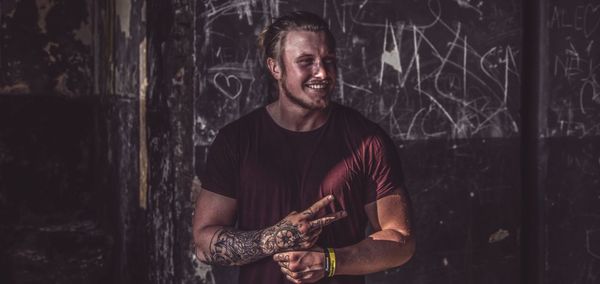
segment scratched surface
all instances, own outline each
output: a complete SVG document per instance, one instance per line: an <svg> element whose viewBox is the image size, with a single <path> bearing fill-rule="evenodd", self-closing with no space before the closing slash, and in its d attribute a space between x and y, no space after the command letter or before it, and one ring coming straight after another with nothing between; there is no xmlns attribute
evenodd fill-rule
<svg viewBox="0 0 600 284"><path fill-rule="evenodd" d="M403 159L404 170L414 209L417 243L417 253L406 266L369 276L369 284L382 283L483 283L492 284L519 283L520 196L519 139L502 139L469 139L448 141L440 140L415 141L399 144L400 154Z"/></svg>
<svg viewBox="0 0 600 284"><path fill-rule="evenodd" d="M600 47L599 43L600 35L600 2L592 0L555 0L550 2L550 7L547 26L550 34L549 66L551 77L549 90L551 95L548 111L548 127L546 131L549 136L569 136L582 137L600 134Z"/></svg>
<svg viewBox="0 0 600 284"><path fill-rule="evenodd" d="M257 34L270 19L287 11L301 9L313 11L327 19L338 41L337 55L339 60L338 85L334 99L355 108L384 127L393 138L407 140L420 140L434 138L466 138L515 137L519 134L520 40L520 4L513 1L442 1L438 0L418 1L342 1L328 0L307 2L270 0L260 1L231 0L227 1L205 1L198 6L198 39L196 45L198 60L195 145L206 146L213 140L218 129L229 122L266 102L272 89L267 80L262 58L257 52L255 42Z"/></svg>
<svg viewBox="0 0 600 284"><path fill-rule="evenodd" d="M600 283L600 205L600 150L600 139L596 136L583 138L573 137L549 139L547 148L548 169L546 182L545 215L546 221L544 234L546 238L545 265L545 273L548 279L547 283L555 284L570 283Z"/></svg>

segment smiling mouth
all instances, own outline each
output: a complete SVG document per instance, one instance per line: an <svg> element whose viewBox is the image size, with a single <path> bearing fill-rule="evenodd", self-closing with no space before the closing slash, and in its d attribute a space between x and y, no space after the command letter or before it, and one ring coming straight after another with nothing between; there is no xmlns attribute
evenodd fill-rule
<svg viewBox="0 0 600 284"><path fill-rule="evenodd" d="M328 81L323 81L321 82L312 82L305 84L308 88L315 90L323 90L328 89L331 83Z"/></svg>

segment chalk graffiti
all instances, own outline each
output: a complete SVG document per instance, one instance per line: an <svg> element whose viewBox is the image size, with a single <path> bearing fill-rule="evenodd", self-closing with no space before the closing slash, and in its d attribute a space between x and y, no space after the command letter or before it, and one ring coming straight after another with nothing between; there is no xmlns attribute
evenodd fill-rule
<svg viewBox="0 0 600 284"><path fill-rule="evenodd" d="M586 38L588 38L600 27L600 5L586 4L588 5L577 5L573 8L568 10L557 6L553 6L551 18L549 24L550 28L563 29L572 29L576 31L582 31Z"/></svg>
<svg viewBox="0 0 600 284"><path fill-rule="evenodd" d="M214 75L213 79L213 83L218 90L229 99L234 100L241 94L242 90L242 84L239 78L233 75L227 75L227 76L220 72L219 72Z"/></svg>
<svg viewBox="0 0 600 284"><path fill-rule="evenodd" d="M588 253L589 254L595 258L599 260L600 260L600 251L597 251L597 246L596 248L592 247L592 243L599 243L596 241L600 240L600 230L587 230L586 233L586 249ZM597 240L594 242L591 241L592 237L593 238Z"/></svg>
<svg viewBox="0 0 600 284"><path fill-rule="evenodd" d="M338 82L334 99L355 108L387 129L393 138L408 139L489 137L508 137L519 134L518 111L519 73L519 8L504 4L489 4L484 1L457 0L453 1L430 0L416 3L406 1L404 7L412 12L403 16L394 14L389 7L396 2L361 0L351 1L323 0L312 5L328 21L337 38ZM228 1L206 0L199 14L200 39L198 43L200 60L204 66L199 71L199 95L212 97L211 110L217 115L213 118L206 117L208 127L217 129L231 120L263 103L270 87L260 53L256 52L255 39L262 26L280 14L281 2L276 0L232 0ZM308 5L303 2L287 1L286 10L293 10L300 5ZM459 11L470 18L468 23L454 16ZM211 92L224 99L220 105ZM202 144L209 141L208 137L201 137Z"/></svg>
<svg viewBox="0 0 600 284"><path fill-rule="evenodd" d="M396 84L399 88L409 91L381 94L385 96L393 96L387 103L380 99L379 115L389 116L389 132L395 136L405 139L414 139L443 136L455 138L464 138L478 135L481 132L487 132L481 135L493 137L510 135L518 132L517 123L508 110L509 85L515 85L518 81L519 73L517 60L518 52L516 47L509 44L494 46L481 52L468 42L468 35L464 32L460 22L453 28L443 20L439 1L429 1L428 7L432 20L423 25L407 24L403 22L392 23L391 19L386 19L382 26L383 32L383 41L378 73L376 80L378 86ZM444 130L431 131L425 128L426 121L444 119L449 126ZM396 115L401 110L412 109L413 116L404 120ZM398 105L402 102L406 102L406 96L417 96L418 103L410 105ZM373 27L378 26L373 22L368 22L355 18L355 25ZM386 72L397 73L396 82L383 80ZM443 44L439 44L440 30L448 40ZM357 9L369 8L363 1ZM352 91L360 91L357 87ZM482 7L481 1L477 6ZM341 73L346 71L342 68Z"/></svg>
<svg viewBox="0 0 600 284"><path fill-rule="evenodd" d="M551 135L584 136L600 134L600 118L598 110L600 110L600 80L598 76L600 65L600 59L597 45L594 39L598 35L600 24L600 4L583 4L571 6L567 8L556 5L552 7L548 25L551 37L551 48L552 63L550 71L553 77L552 98L553 103L551 109L556 117L556 124L551 126Z"/></svg>

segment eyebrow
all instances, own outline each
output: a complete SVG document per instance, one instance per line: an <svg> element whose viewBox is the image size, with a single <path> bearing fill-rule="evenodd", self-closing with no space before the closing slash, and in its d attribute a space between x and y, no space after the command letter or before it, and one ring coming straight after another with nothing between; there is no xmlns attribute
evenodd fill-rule
<svg viewBox="0 0 600 284"><path fill-rule="evenodd" d="M302 53L295 58L314 57L315 57L315 55L310 53ZM323 58L334 58L336 57L335 53L330 53L328 54L323 56Z"/></svg>
<svg viewBox="0 0 600 284"><path fill-rule="evenodd" d="M305 52L301 53L298 57L297 55L297 58L309 57L313 57L316 55L309 53L303 53Z"/></svg>

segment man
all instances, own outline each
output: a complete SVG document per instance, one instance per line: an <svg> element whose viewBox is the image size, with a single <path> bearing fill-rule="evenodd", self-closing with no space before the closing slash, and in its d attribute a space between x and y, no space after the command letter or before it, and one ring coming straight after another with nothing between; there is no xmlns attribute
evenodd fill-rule
<svg viewBox="0 0 600 284"><path fill-rule="evenodd" d="M409 199L403 187L400 163L393 143L384 131L355 111L329 101L336 82L335 40L322 18L307 12L294 12L277 19L260 34L259 42L264 51L268 70L277 82L278 96L274 102L256 110L221 129L209 152L206 170L201 178L202 188L196 202L193 230L197 258L208 264L241 266L239 283L286 283L286 279L294 283L364 283L364 275L402 265L412 257L415 248L409 213ZM367 221L374 232L365 238Z"/></svg>

